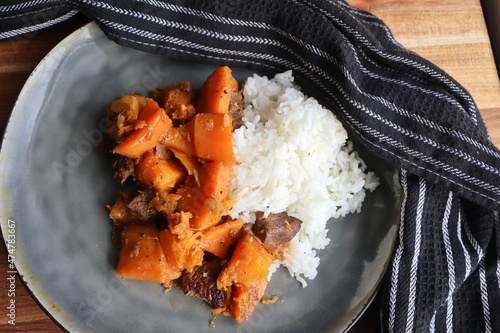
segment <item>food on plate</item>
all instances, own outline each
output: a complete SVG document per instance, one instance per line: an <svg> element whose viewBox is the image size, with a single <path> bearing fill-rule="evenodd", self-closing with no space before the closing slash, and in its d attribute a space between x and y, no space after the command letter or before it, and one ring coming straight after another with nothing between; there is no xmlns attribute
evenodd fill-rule
<svg viewBox="0 0 500 333"><path fill-rule="evenodd" d="M118 277L154 281L166 286L179 286L185 294L205 300L216 313L233 316L238 323L246 321L263 298L269 279L279 265L284 265L305 287L306 279L314 279L319 261L315 251L328 245L327 220L360 210L366 191L377 187L377 178L365 169L365 165L353 150L339 121L316 101L303 95L293 83L291 72L286 72L269 79L255 75L247 80L241 90L229 67L220 67L209 76L198 93L188 81L154 89L149 96L125 95L107 106L107 117L111 124L109 133L116 143L113 150L115 179L122 184L128 180L138 186L135 193L120 192L114 204L109 209L114 228L113 237L119 249Z"/></svg>
<svg viewBox="0 0 500 333"><path fill-rule="evenodd" d="M302 221L296 218L290 216L283 212L281 213L270 213L267 217L261 212L256 212L256 219L252 227L252 231L256 237L260 239L264 247L267 251L271 251L280 245L285 244L291 241L299 231Z"/></svg>
<svg viewBox="0 0 500 333"><path fill-rule="evenodd" d="M294 84L291 70L269 78L255 75L247 79L243 87L244 105L244 126L232 133L236 164L233 166L235 177L233 181L230 198L237 201L229 213L232 218L242 219L244 223L251 223L256 220L256 212L262 212L264 216L274 213L286 212L290 216L302 221L300 229L273 264L277 266L284 265L294 277L304 285L316 276L319 263L317 251L324 248L329 242L327 235L327 222L332 218L337 218L360 210L367 190L372 191L378 184L378 178L371 172L366 172L366 166L354 150L341 123L332 112L323 107L313 98L307 97Z"/></svg>

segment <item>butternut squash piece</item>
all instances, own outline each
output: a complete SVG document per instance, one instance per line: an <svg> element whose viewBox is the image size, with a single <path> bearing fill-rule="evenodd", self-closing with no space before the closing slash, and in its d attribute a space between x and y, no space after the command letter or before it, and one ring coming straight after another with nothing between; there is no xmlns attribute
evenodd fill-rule
<svg viewBox="0 0 500 333"><path fill-rule="evenodd" d="M161 212L166 218L170 214L174 213L177 207L178 200L180 199L180 195L174 193L170 193L163 191L157 191L155 197L148 204L159 212Z"/></svg>
<svg viewBox="0 0 500 333"><path fill-rule="evenodd" d="M130 131L132 131L136 122L140 111L145 107L147 98L140 95L126 95L109 104L107 107L107 119L111 122L108 131L111 137L117 142L123 141Z"/></svg>
<svg viewBox="0 0 500 333"><path fill-rule="evenodd" d="M171 149L174 155L181 163L185 168L190 176L191 175L193 174L194 170L200 167L200 164L198 160L195 156L186 154L186 153L173 149Z"/></svg>
<svg viewBox="0 0 500 333"><path fill-rule="evenodd" d="M228 200L231 183L233 176L233 170L231 166L221 162L215 161L201 167L197 169L194 175L188 177L183 187L176 192L182 196L178 203L178 210L190 212L193 216L190 222L191 228L198 230L208 228L217 224L220 220L221 216L227 214L227 211L234 202Z"/></svg>
<svg viewBox="0 0 500 333"><path fill-rule="evenodd" d="M235 236L236 236L243 225L242 220L233 220L221 224L208 229L204 230L202 236L201 247L204 251L209 252L215 255L220 258L224 258Z"/></svg>
<svg viewBox="0 0 500 333"><path fill-rule="evenodd" d="M196 106L197 112L202 113L227 113L229 108L231 90L235 90L238 91L238 83L231 74L231 69L226 66L217 69L208 77L201 88Z"/></svg>
<svg viewBox="0 0 500 333"><path fill-rule="evenodd" d="M237 322L240 323L247 320L253 312L256 307L262 298L265 292L268 282L267 277L266 277L255 280L251 285L234 285L232 289L232 297L230 305L230 312Z"/></svg>
<svg viewBox="0 0 500 333"><path fill-rule="evenodd" d="M202 230L216 225L221 220L221 214L217 214L206 208L204 204L206 199L197 187L192 185L195 181L193 176L185 187L181 187L177 192L180 196L178 203L178 211L190 212L192 215L190 222L190 227L195 230Z"/></svg>
<svg viewBox="0 0 500 333"><path fill-rule="evenodd" d="M237 285L250 285L255 281L262 278L267 278L269 271L269 267L273 261L272 256L266 251L258 240L252 235L247 233L243 237L237 244L233 253L227 265L220 274L217 281L218 289L227 288L234 284Z"/></svg>
<svg viewBox="0 0 500 333"><path fill-rule="evenodd" d="M194 116L187 125L191 137L193 141L195 156L214 161L221 161L228 164L232 164L234 160L234 156L232 142L232 117L230 114L200 113Z"/></svg>
<svg viewBox="0 0 500 333"><path fill-rule="evenodd" d="M205 166L198 168L198 175L202 192L206 198L212 198L221 201L229 198L231 183L234 175L232 166L218 161L217 161L206 164Z"/></svg>
<svg viewBox="0 0 500 333"><path fill-rule="evenodd" d="M176 160L172 159L167 160L158 158L153 153L148 153L136 167L137 181L142 188L151 187L156 191L163 191L168 192L174 189L185 179L187 172Z"/></svg>
<svg viewBox="0 0 500 333"><path fill-rule="evenodd" d="M119 255L119 261L117 269L117 276L125 278L154 281L161 283L169 283L173 276L173 272L167 264L167 261L159 241L159 231L151 227L136 225L130 225L123 228L121 235L121 249Z"/></svg>
<svg viewBox="0 0 500 333"><path fill-rule="evenodd" d="M108 207L110 211L109 216L113 221L114 226L118 226L120 225L136 223L138 219L136 217L127 207L127 205L134 197L130 194L125 192L121 192L116 200L114 205Z"/></svg>
<svg viewBox="0 0 500 333"><path fill-rule="evenodd" d="M171 270L175 272L175 279L181 276L183 271L186 270L190 272L197 266L202 264L204 253L199 246L201 235L199 232L196 233L189 230L180 235L173 234L169 229L165 229L160 232L159 239L169 266Z"/></svg>
<svg viewBox="0 0 500 333"><path fill-rule="evenodd" d="M167 218L168 222L168 227L172 234L175 234L181 237L186 234L189 234L189 228L190 226L189 221L192 216L191 213L187 212L178 212L170 214L169 214Z"/></svg>
<svg viewBox="0 0 500 333"><path fill-rule="evenodd" d="M234 205L235 201L233 200L225 200L221 202L210 198L207 199L203 197L199 191L190 191L185 188L180 188L177 192L181 197L179 201L178 210L189 212L193 215L190 222L191 229L196 230L203 230L212 227L220 222L222 216L227 215L228 210Z"/></svg>
<svg viewBox="0 0 500 333"><path fill-rule="evenodd" d="M184 153L188 155L195 155L195 150L194 145L191 134L186 126L180 125L179 127L175 127L170 129L161 140L161 143L168 147L169 149Z"/></svg>
<svg viewBox="0 0 500 333"><path fill-rule="evenodd" d="M171 119L166 114L164 109L160 108L154 100L148 99L146 102L146 106L140 111L135 129L130 132L125 139L116 146L113 152L119 154L132 158L138 158L146 152L152 149L159 143L160 139L165 133L169 129L173 126Z"/></svg>

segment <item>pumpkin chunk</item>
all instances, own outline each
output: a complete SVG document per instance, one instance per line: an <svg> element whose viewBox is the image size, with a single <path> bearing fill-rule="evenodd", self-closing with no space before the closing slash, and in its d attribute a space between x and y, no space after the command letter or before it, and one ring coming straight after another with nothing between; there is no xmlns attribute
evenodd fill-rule
<svg viewBox="0 0 500 333"><path fill-rule="evenodd" d="M159 241L159 231L151 227L136 225L130 225L123 228L121 235L121 249L119 255L119 261L117 269L117 276L125 278L154 281L161 283L168 283L172 278L174 273L167 264L167 261Z"/></svg>
<svg viewBox="0 0 500 333"><path fill-rule="evenodd" d="M174 189L184 180L187 173L186 171L176 160L172 159L165 160L157 157L152 153L148 153L136 167L136 172L139 186L143 188L151 187L156 191L163 191L168 192Z"/></svg>
<svg viewBox="0 0 500 333"><path fill-rule="evenodd" d="M173 233L168 229L164 229L160 233L159 237L161 246L164 252L170 268L174 273L175 278L179 278L184 270L190 272L197 266L201 265L203 261L203 252L199 246L201 234L190 231L185 232L181 235L177 235Z"/></svg>
<svg viewBox="0 0 500 333"><path fill-rule="evenodd" d="M226 113L222 114L200 113L194 116L187 125L191 137L194 145L194 155L198 157L215 161L221 161L228 164L232 164L234 160L234 155L232 143L232 116Z"/></svg>
<svg viewBox="0 0 500 333"><path fill-rule="evenodd" d="M232 297L230 305L230 311L232 315L238 323L248 320L251 315L262 298L265 292L268 282L267 278L265 277L256 280L252 283L248 285L237 285L233 286L231 295Z"/></svg>
<svg viewBox="0 0 500 333"><path fill-rule="evenodd" d="M243 237L237 244L230 260L219 276L217 282L218 289L227 288L234 284L237 285L250 285L255 281L262 278L267 278L269 271L269 267L273 261L272 256L267 252L256 238L252 235L247 233Z"/></svg>
<svg viewBox="0 0 500 333"><path fill-rule="evenodd" d="M116 146L112 152L132 158L137 158L155 147L159 143L160 139L165 133L169 129L173 126L171 119L166 114L164 109L160 108L156 102L152 99L148 99L146 102L146 106L140 111L137 121L135 125L135 129L130 132L125 139Z"/></svg>
<svg viewBox="0 0 500 333"><path fill-rule="evenodd" d="M209 252L215 255L220 258L224 258L233 240L243 225L242 220L231 220L203 231L201 247L204 251Z"/></svg>
<svg viewBox="0 0 500 333"><path fill-rule="evenodd" d="M198 112L205 113L227 113L229 109L231 91L238 91L238 83L232 75L230 67L224 66L214 71L206 80L201 89L196 106Z"/></svg>
<svg viewBox="0 0 500 333"><path fill-rule="evenodd" d="M211 227L217 224L220 220L221 216L225 215L234 202L229 200L229 194L233 173L232 167L222 162L216 161L200 167L196 171L194 175L187 178L185 184L177 192L181 197L178 203L177 210L190 212L193 216L190 223L192 228L197 230Z"/></svg>

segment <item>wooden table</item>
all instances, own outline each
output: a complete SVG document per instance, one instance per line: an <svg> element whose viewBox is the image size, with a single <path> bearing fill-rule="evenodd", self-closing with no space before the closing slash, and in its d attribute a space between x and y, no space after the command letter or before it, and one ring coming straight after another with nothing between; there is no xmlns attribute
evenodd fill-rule
<svg viewBox="0 0 500 333"><path fill-rule="evenodd" d="M479 0L348 0L350 4L369 11L383 19L392 31L395 37L400 43L436 64L449 73L471 93L479 108L489 130L493 143L500 148L500 85ZM80 14L68 21L57 26L35 34L28 39L0 42L0 127L2 131L16 97L30 73L47 52L61 40L89 20ZM62 331L44 312L31 297L17 278L15 284L16 326L7 324L6 308L10 302L9 292L8 267L5 248L0 245L0 332L32 332L36 331L51 332ZM376 332L377 298L350 332L369 333Z"/></svg>

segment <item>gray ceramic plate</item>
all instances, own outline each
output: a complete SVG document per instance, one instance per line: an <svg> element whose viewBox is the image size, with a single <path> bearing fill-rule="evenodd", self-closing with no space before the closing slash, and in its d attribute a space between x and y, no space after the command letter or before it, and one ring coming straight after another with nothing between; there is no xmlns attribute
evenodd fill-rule
<svg viewBox="0 0 500 333"><path fill-rule="evenodd" d="M103 139L105 106L113 99L132 92L146 93L154 87L188 79L197 87L216 67L206 65L181 62L121 47L109 41L95 24L88 24L57 45L39 65L28 80L15 105L3 139L0 162L1 225L4 237L7 233L7 220L15 221L15 253L17 270L33 295L54 320L68 331L123 332L340 332L349 328L371 301L387 264L397 231L397 201L393 186L394 169L361 149L360 154L381 179L382 185L365 200L362 212L330 223L331 245L320 253L322 260L317 278L304 289L283 270L275 273L265 295L278 295L279 301L271 305L260 304L249 321L238 325L229 317L217 316L215 328L209 328L210 310L202 301L184 295L178 289L163 293L163 288L157 283L121 279L115 276L117 253L110 240L110 223L105 206L115 201L119 188L113 179L110 161L98 153L98 146ZM236 77L241 80L249 74L248 70L233 68Z"/></svg>

